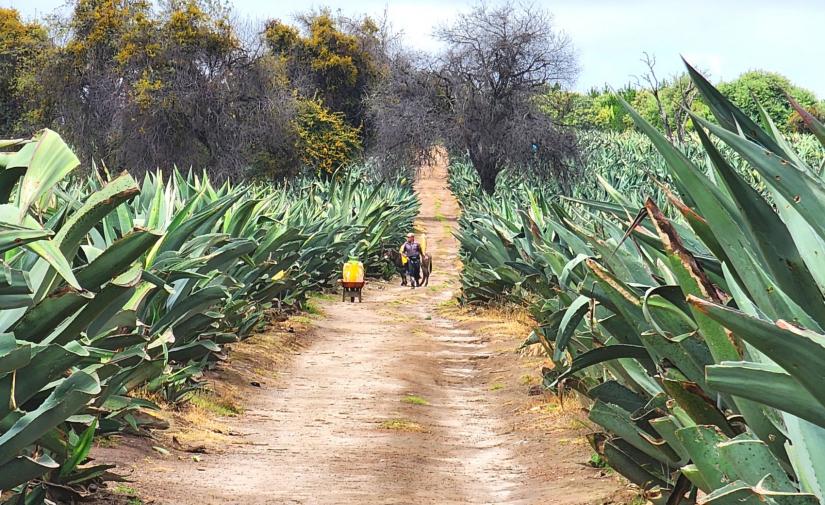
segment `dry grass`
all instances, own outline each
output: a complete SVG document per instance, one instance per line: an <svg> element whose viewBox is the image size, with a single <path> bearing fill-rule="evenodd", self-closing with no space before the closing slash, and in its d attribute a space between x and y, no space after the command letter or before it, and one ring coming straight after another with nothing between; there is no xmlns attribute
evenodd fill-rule
<svg viewBox="0 0 825 505"><path fill-rule="evenodd" d="M508 337L516 337L523 340L536 325L528 311L522 307L507 305L495 305L482 307L468 306L461 306L453 300L440 304L438 314L457 322L470 324L475 332L485 335Z"/></svg>
<svg viewBox="0 0 825 505"><path fill-rule="evenodd" d="M155 415L170 424L170 429L156 434L169 445L173 438L182 446L201 446L209 450L220 450L234 437L225 420L243 413L246 399L254 389L252 382L262 384L274 381L278 376L278 371L284 367L300 346L298 339L307 329L306 316L299 315L280 322L274 322L266 330L243 341L231 345L229 359L221 363L215 371L208 372L205 377L203 390L193 393L185 404L178 406L167 404L156 394L144 390L136 392L136 396L152 401L162 407Z"/></svg>
<svg viewBox="0 0 825 505"><path fill-rule="evenodd" d="M517 410L526 426L545 432L564 432L569 435L571 445L587 445L584 435L591 431L593 427L584 414L584 405L578 395L574 393L566 394L562 402L557 396L548 394L536 396Z"/></svg>

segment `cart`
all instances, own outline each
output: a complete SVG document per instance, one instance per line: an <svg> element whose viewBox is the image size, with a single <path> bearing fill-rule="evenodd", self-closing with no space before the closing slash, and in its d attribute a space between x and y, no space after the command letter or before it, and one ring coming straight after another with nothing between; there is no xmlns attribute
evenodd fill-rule
<svg viewBox="0 0 825 505"><path fill-rule="evenodd" d="M356 298L360 304L362 300L362 289L365 284L363 281L359 282L346 282L342 280L341 282L342 286L342 301L346 301L347 297L349 297L351 303L354 303Z"/></svg>

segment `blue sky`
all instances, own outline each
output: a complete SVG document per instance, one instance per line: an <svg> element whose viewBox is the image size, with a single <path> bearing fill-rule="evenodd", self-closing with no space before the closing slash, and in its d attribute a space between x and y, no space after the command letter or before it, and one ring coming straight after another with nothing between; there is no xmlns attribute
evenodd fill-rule
<svg viewBox="0 0 825 505"><path fill-rule="evenodd" d="M680 54L708 73L713 81L728 80L749 69L765 69L783 73L796 83L812 90L821 98L825 98L825 53L819 40L825 27L825 2L813 0L694 0L689 2L666 0L538 0L533 3L554 13L555 23L572 38L582 70L575 85L579 91L606 84L619 87L645 70L640 60L644 51L656 56L658 74L667 75L681 71ZM380 14L386 9L393 26L402 32L407 43L424 50L433 50L438 46L431 36L434 27L449 20L473 3L469 0L411 0L283 1L229 0L240 17L254 20L275 17L289 20L294 12L326 5L349 14ZM50 13L64 4L64 0L0 0L0 5L16 7L29 17Z"/></svg>

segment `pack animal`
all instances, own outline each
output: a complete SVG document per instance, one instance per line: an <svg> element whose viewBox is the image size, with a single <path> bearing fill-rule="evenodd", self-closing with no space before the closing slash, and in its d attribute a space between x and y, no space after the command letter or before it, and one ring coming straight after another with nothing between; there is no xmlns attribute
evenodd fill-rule
<svg viewBox="0 0 825 505"><path fill-rule="evenodd" d="M391 249L385 249L383 256L384 260L392 264L398 274L401 278L401 286L407 286L407 268L403 261L401 253L396 249L389 248Z"/></svg>
<svg viewBox="0 0 825 505"><path fill-rule="evenodd" d="M396 249L385 249L383 256L384 260L392 264L401 278L401 286L407 286L407 279L408 275L407 266L403 261L401 253ZM428 254L424 254L421 258L421 278L419 284L421 286L428 286L429 277L432 271L432 255Z"/></svg>

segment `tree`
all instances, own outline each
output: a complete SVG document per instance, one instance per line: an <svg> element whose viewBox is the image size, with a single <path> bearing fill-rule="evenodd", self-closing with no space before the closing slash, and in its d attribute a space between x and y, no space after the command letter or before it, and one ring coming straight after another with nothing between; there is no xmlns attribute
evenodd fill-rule
<svg viewBox="0 0 825 505"><path fill-rule="evenodd" d="M637 86L642 92L636 95L634 104L637 108L650 110L651 106L655 106L656 112L655 118L650 114L640 113L653 124L658 124L667 138L672 142L674 138L680 142L685 142L690 116L687 112L692 110L694 102L697 96L697 90L692 80L685 73L666 79L661 79L656 75L655 66L656 62L655 57L645 52L642 61L647 66L647 72L637 79Z"/></svg>
<svg viewBox="0 0 825 505"><path fill-rule="evenodd" d="M719 84L718 89L744 112L753 118L759 118L759 110L757 102L763 106L767 113L779 128L789 130L793 122L793 116L794 112L785 95L787 93L802 106L806 108L813 108L818 101L814 93L804 88L792 84L788 78L780 74L758 70L744 73L734 80L729 82Z"/></svg>
<svg viewBox="0 0 825 505"><path fill-rule="evenodd" d="M446 117L442 123L445 141L467 152L480 177L482 188L489 193L494 191L497 174L507 167L530 168L540 174L554 177L563 189L568 187L571 177L568 160L575 155L575 136L539 110L536 97L549 86L571 82L578 72L570 41L565 35L555 29L548 14L531 7L517 7L508 3L494 8L482 4L462 15L452 24L437 30L437 36L446 46L446 50L436 61L437 88Z"/></svg>
<svg viewBox="0 0 825 505"><path fill-rule="evenodd" d="M178 166L209 170L216 179L237 178L251 173L276 177L292 174L299 168L295 150L296 136L291 124L298 103L285 83L283 64L253 46L245 44L237 26L230 22L230 12L207 0L167 0L155 11L146 0L77 0L70 16L56 22L54 29L61 40L53 56L40 67L36 80L43 88L44 125L59 130L75 147L87 163L93 160L117 169L126 168L135 173Z"/></svg>
<svg viewBox="0 0 825 505"><path fill-rule="evenodd" d="M586 93L580 93L563 89L559 86L554 86L549 92L539 97L539 102L542 112L551 116L560 124L586 130L590 129L605 130L621 132L631 128L633 124L626 110L617 98L620 97L632 104L638 95L638 89L628 86L615 91L606 86L602 89L592 89Z"/></svg>
<svg viewBox="0 0 825 505"><path fill-rule="evenodd" d="M297 134L297 147L303 167L310 168L318 174L323 175L331 174L340 167L350 162L361 149L360 131L346 123L343 113L330 111L324 107L320 100L301 100L297 116L294 121Z"/></svg>
<svg viewBox="0 0 825 505"><path fill-rule="evenodd" d="M45 28L36 22L27 23L22 21L18 12L14 9L0 8L0 134L7 135L22 133L25 124L35 118L27 117L31 110L27 106L26 89L32 82L31 76L37 60L49 48L49 42Z"/></svg>
<svg viewBox="0 0 825 505"><path fill-rule="evenodd" d="M440 81L435 72L429 68L430 63L425 55L413 53L400 48L390 54L386 77L376 82L371 88L365 102L368 112L368 121L375 133L368 137L367 156L377 162L377 169L387 175L400 169L422 165L429 160L433 146L443 142L445 128L444 124L449 112L439 87Z"/></svg>
<svg viewBox="0 0 825 505"><path fill-rule="evenodd" d="M324 106L333 111L342 112L349 124L361 128L365 114L363 102L368 89L379 76L383 55L383 35L381 27L370 18L351 19L341 16L335 18L328 9L299 16L301 29L288 25L279 20L271 20L266 23L264 38L271 52L283 61L292 86L298 89L302 96L309 99L321 99Z"/></svg>

